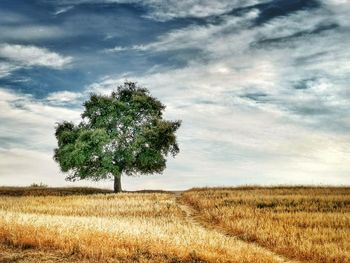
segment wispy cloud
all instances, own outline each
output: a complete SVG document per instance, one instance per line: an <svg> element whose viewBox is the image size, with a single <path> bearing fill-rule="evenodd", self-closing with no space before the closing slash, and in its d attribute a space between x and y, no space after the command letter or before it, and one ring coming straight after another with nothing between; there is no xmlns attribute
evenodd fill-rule
<svg viewBox="0 0 350 263"><path fill-rule="evenodd" d="M3 44L0 47L0 58L6 59L12 62L16 62L22 65L31 66L40 66L49 67L57 69L60 69L72 62L72 57L68 56L63 56L55 52L50 51L45 48L41 48L34 46Z"/></svg>
<svg viewBox="0 0 350 263"><path fill-rule="evenodd" d="M58 8L54 13L54 15L59 15L65 13L74 8L74 6L64 6L66 7Z"/></svg>
<svg viewBox="0 0 350 263"><path fill-rule="evenodd" d="M270 0L247 0L243 1L239 0L219 0L215 1L207 0L174 1L168 0L77 0L73 2L68 0L62 0L58 3L61 5L68 5L61 10L70 7L74 4L77 5L90 3L97 4L105 3L112 4L137 4L146 7L148 11L148 14L144 16L159 21L166 21L178 18L186 18L191 17L198 18L202 18L221 15L238 8L242 8L268 2Z"/></svg>
<svg viewBox="0 0 350 263"><path fill-rule="evenodd" d="M196 17L201 18L205 17L221 15L235 9L244 7L251 6L261 3L268 2L267 0L250 0L242 1L238 0L234 1L230 0L226 0L212 1L208 0L174 1L168 0L164 1L160 0L151 0L149 1L142 1L142 4L149 7L151 11L148 17L161 21L165 21L177 18Z"/></svg>
<svg viewBox="0 0 350 263"><path fill-rule="evenodd" d="M60 39L68 34L61 28L57 26L35 25L28 24L30 25L0 25L0 31L2 32L1 39L8 41L24 41L33 40L35 41L51 39Z"/></svg>
<svg viewBox="0 0 350 263"><path fill-rule="evenodd" d="M0 62L0 78L6 77L6 76L10 75L12 71L16 70L19 67L17 66L16 66L10 63L6 62Z"/></svg>
<svg viewBox="0 0 350 263"><path fill-rule="evenodd" d="M269 111L279 111L289 118L297 119L302 122L321 126L328 127L326 119L333 119L335 114L339 116L348 114L350 110L347 101L349 97L347 91L347 76L350 71L349 65L350 51L346 44L350 39L345 28L337 22L339 17L325 9L318 9L311 11L301 11L285 16L279 17L261 26L252 26L260 11L253 9L238 17L226 16L220 24L196 26L190 26L183 29L175 30L159 37L158 41L131 48L145 52L164 52L173 50L194 49L201 49L201 56L192 59L185 68L166 70L151 74L145 78L157 81L165 79L160 85L168 85L166 81L185 86L197 91L193 96L206 100L210 100L214 97L221 103L227 100L227 94L230 94L233 103L243 106L255 107ZM334 128L345 128L350 125L346 122L336 124ZM264 95L259 97L248 96L252 91Z"/></svg>
<svg viewBox="0 0 350 263"><path fill-rule="evenodd" d="M62 91L58 92L53 92L47 95L46 100L50 103L54 105L60 105L73 104L78 103L81 98L82 100L83 94L76 92L65 91Z"/></svg>
<svg viewBox="0 0 350 263"><path fill-rule="evenodd" d="M119 46L115 46L114 48L106 49L105 48L104 52L109 53L114 53L126 51L130 50L137 49L137 47L133 47L131 48Z"/></svg>

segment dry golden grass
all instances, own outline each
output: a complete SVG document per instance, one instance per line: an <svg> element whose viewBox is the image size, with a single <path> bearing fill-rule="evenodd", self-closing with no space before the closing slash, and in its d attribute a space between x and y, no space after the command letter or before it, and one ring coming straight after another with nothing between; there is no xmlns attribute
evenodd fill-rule
<svg viewBox="0 0 350 263"><path fill-rule="evenodd" d="M339 188L283 187L267 188L249 187L242 188L202 189L196 189L186 192L182 196L182 201L192 207L196 212L197 216L207 224L221 229L225 232L240 237L243 241L254 242L288 258L310 262L350 262L350 188Z"/></svg>
<svg viewBox="0 0 350 263"><path fill-rule="evenodd" d="M17 248L1 245L0 246L0 262L3 263L36 263L40 262L51 263L85 263L86 261L80 259L74 255L68 255L58 251L43 251L35 249L25 249Z"/></svg>
<svg viewBox="0 0 350 263"><path fill-rule="evenodd" d="M77 258L83 261L98 262L281 262L281 258L262 248L225 235L215 230L207 229L193 221L177 203L173 194L161 193L124 193L118 194L80 195L70 196L22 196L18 197L4 196L0 197L0 244L23 251L27 249L34 251L46 251L48 255L59 252L67 258L73 261Z"/></svg>

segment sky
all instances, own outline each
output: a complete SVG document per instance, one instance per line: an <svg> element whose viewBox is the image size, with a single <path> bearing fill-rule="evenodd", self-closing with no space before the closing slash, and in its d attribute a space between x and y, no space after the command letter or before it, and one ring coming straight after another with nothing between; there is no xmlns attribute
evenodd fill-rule
<svg viewBox="0 0 350 263"><path fill-rule="evenodd" d="M41 182L51 186L91 186L112 188L112 181L92 182L88 181L68 182L51 156L56 145L54 130L56 123L64 120L79 122L83 103L91 92L107 94L126 81L133 81L146 88L166 105L165 118L172 120L182 119L182 125L177 134L181 153L175 158L169 158L164 174L136 177L122 177L124 190L151 189L187 189L193 187L216 186L300 184L327 185L350 185L350 1L342 0L142 0L0 0L0 185L28 185Z"/></svg>

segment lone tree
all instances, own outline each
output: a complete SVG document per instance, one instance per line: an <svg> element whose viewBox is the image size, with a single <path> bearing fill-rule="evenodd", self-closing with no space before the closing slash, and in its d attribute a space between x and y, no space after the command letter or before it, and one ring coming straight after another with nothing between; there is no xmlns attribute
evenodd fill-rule
<svg viewBox="0 0 350 263"><path fill-rule="evenodd" d="M166 158L169 153L174 157L179 151L175 133L180 126L181 121L172 121L164 120L162 114L165 107L159 100L151 96L147 89L138 87L134 82L125 82L124 85L118 87L117 91L112 92L110 96L91 94L89 99L83 105L85 109L82 115L82 121L77 125L66 121L57 124L55 134L59 146L54 150L54 158L59 164L62 171L70 173L66 179L72 181L84 179L96 180L114 178L114 192L121 192L121 174L131 175L161 173L166 167Z"/></svg>

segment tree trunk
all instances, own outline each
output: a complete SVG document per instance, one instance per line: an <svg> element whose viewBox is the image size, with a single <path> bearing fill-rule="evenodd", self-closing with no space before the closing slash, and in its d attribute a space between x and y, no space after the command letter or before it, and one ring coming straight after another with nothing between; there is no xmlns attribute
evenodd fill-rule
<svg viewBox="0 0 350 263"><path fill-rule="evenodd" d="M114 192L116 193L118 193L122 192L121 181L121 174L114 177Z"/></svg>

